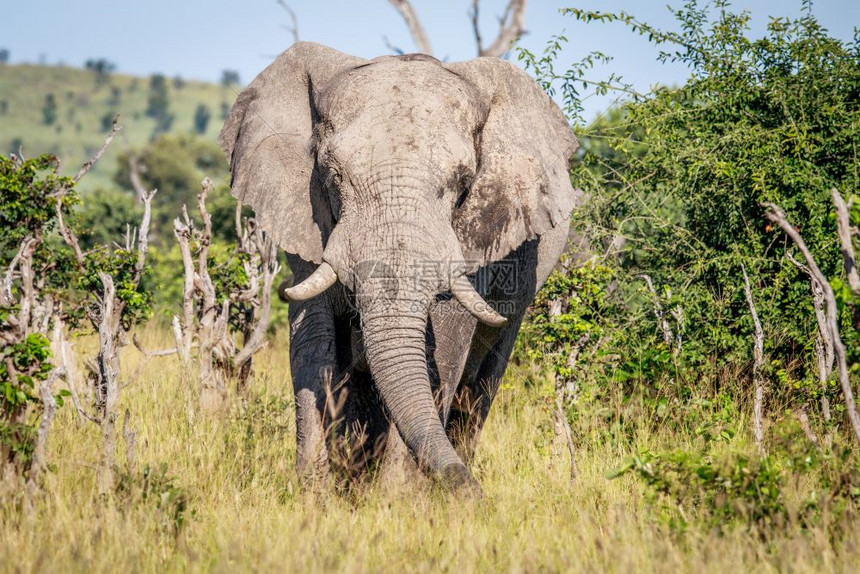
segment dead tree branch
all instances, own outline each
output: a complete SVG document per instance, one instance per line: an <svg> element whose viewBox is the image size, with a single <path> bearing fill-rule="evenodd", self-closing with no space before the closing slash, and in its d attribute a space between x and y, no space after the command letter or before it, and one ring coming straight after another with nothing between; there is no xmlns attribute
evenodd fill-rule
<svg viewBox="0 0 860 574"><path fill-rule="evenodd" d="M131 418L129 409L125 409L123 424L123 435L126 447L126 457L127 469L129 473L134 472L136 456L135 455L136 439L137 433L131 428L130 419Z"/></svg>
<svg viewBox="0 0 860 574"><path fill-rule="evenodd" d="M65 224L62 209L62 195L66 194L63 193L57 200L56 210L58 223L58 229L63 239L73 250L78 265L82 265L84 262L84 255L76 236Z"/></svg>
<svg viewBox="0 0 860 574"><path fill-rule="evenodd" d="M816 318L818 333L814 346L818 371L819 382L821 389L821 399L822 413L825 421L828 422L832 419L827 382L833 371L835 358L833 338L828 325L826 310L825 294L823 289L809 267L796 260L790 253L786 253L786 257L800 270L808 276L813 297L813 306ZM829 434L825 438L829 441Z"/></svg>
<svg viewBox="0 0 860 574"><path fill-rule="evenodd" d="M103 447L98 479L100 494L105 495L114 489L115 480L116 419L120 388L118 381L120 369L119 351L125 342L126 328L121 321L127 304L117 294L113 276L103 271L98 271L98 277L101 284L101 293L93 296L88 315L93 325L98 332L99 344L95 365L91 370L96 402L96 413L93 417L85 412L71 384L72 398L79 413L88 419L98 423L102 429ZM137 288L144 272L148 250L148 237L151 218L151 202L157 190L149 192L143 191L140 196L144 206L144 212L139 229L135 234L128 230L124 247L131 250L136 236L137 259L131 272L131 281ZM64 239L73 249L79 264L83 264L85 259L74 232L63 224L61 212L58 207L59 228ZM119 129L115 119L114 128L103 146L91 160L86 163L78 175L83 176L101 156Z"/></svg>
<svg viewBox="0 0 860 574"><path fill-rule="evenodd" d="M556 440L563 442L566 447L570 461L570 470L569 479L571 483L575 482L578 475L578 469L576 459L576 448L571 427L567 417L567 410L576 399L578 390L577 377L575 373L579 356L590 339L590 333L586 332L571 348L568 354L565 365L572 374L568 377L563 377L557 374L555 382L555 407L554 411ZM555 449L557 458L561 458L560 447L558 445Z"/></svg>
<svg viewBox="0 0 860 574"><path fill-rule="evenodd" d="M854 295L860 295L860 275L857 268L852 241L852 233L849 214L850 209L850 205L846 203L837 189L833 188L831 191L832 200L836 209L837 230L840 241L844 267L846 272L848 284L851 290Z"/></svg>
<svg viewBox="0 0 860 574"><path fill-rule="evenodd" d="M259 265L252 259L246 267L250 277L256 277L262 271L262 285L253 287L255 294L261 289L260 295L258 321L246 331L242 350L236 355L235 363L241 371L246 363L250 364L251 357L265 346L265 334L270 321L271 307L271 295L274 278L282 271L277 259L277 247L269 236L265 235L257 225L249 221L246 225L245 235L241 243L241 248L248 254L259 258Z"/></svg>
<svg viewBox="0 0 860 574"><path fill-rule="evenodd" d="M134 345L138 350L143 355L148 358L166 356L172 355L178 352L176 348L165 349L161 350L154 351L150 351L144 347L142 343L138 340L137 334L134 334L132 340Z"/></svg>
<svg viewBox="0 0 860 574"><path fill-rule="evenodd" d="M744 280L745 292L754 327L754 353L753 378L755 390L754 407L754 431L755 441L760 454L765 455L763 440L764 436L763 425L763 398L764 388L761 376L761 371L763 364L763 346L764 338L763 331L754 302L748 276L744 265L741 265Z"/></svg>
<svg viewBox="0 0 860 574"><path fill-rule="evenodd" d="M183 299L183 318L174 317L173 326L176 348L183 362L187 363L194 340L197 340L200 393L200 404L207 410L218 410L226 397L226 380L236 375L239 388L243 388L251 373L251 357L266 345L265 335L270 321L271 292L275 277L282 270L277 260L277 246L251 219L242 224L240 208L237 208L236 221L238 238L237 254L243 256L243 267L248 284L234 288L228 293L217 293L215 284L210 274L209 248L212 240L211 219L206 207L206 201L212 181L207 178L202 181L202 189L198 197L198 208L203 228L197 231L184 208L182 217L174 220L174 233L179 243L185 276ZM231 331L238 324L243 336L243 346L238 350ZM196 255L191 249L195 245Z"/></svg>
<svg viewBox="0 0 860 574"><path fill-rule="evenodd" d="M487 48L483 47L478 20L480 0L473 0L471 15L473 32L478 50L478 55L482 57L504 57L524 33L525 29L525 15L527 0L510 0L503 15L499 20L500 30L494 41Z"/></svg>
<svg viewBox="0 0 860 574"><path fill-rule="evenodd" d="M834 293L827 279L821 271L799 232L790 224L781 208L771 202L762 204L769 210L764 214L767 219L776 224L790 237L804 256L811 273L823 290L826 303L826 316L828 331L832 339L840 383L848 417L855 435L856 440L860 443L860 417L857 412L853 393L850 382L845 348L840 335L838 324L838 309Z"/></svg>
<svg viewBox="0 0 860 574"><path fill-rule="evenodd" d="M480 30L479 20L480 0L473 0L472 7L470 13L470 17L473 33L478 51L479 55L481 54L483 42Z"/></svg>
<svg viewBox="0 0 860 574"><path fill-rule="evenodd" d="M654 309L654 313L661 331L665 343L675 356L680 352L682 343L681 331L683 326L683 312L680 308L672 310L671 314L675 318L677 326L678 334L674 333L660 301L660 298L656 290L651 277L645 273L638 276L646 283L647 287L653 298Z"/></svg>
<svg viewBox="0 0 860 574"><path fill-rule="evenodd" d="M800 426L803 432L816 448L820 447L818 436L814 432L811 427L805 406L800 408L795 412Z"/></svg>
<svg viewBox="0 0 860 574"><path fill-rule="evenodd" d="M35 441L32 461L28 472L26 505L28 514L32 513L33 507L33 501L42 472L47 467L46 458L46 448L49 431L56 412L57 404L53 394L54 386L57 377L62 374L58 369L54 369L41 384L39 390L40 399L42 403L43 410Z"/></svg>
<svg viewBox="0 0 860 574"><path fill-rule="evenodd" d="M563 375L561 371L556 371L553 402L554 436L552 451L554 460L563 461L563 448L567 450L570 462L570 467L569 479L571 484L575 482L578 475L578 469L576 459L576 448L571 427L567 417L567 411L577 398L578 387L577 382L578 378L577 365L579 357L591 337L591 332L585 332L569 349L564 364L567 375ZM570 304L570 296L562 296L548 302L548 312L550 317L558 317L569 310Z"/></svg>
<svg viewBox="0 0 860 574"><path fill-rule="evenodd" d="M422 24L409 0L389 0L392 5L401 15L407 25L415 43L418 51L429 55L433 55L432 47Z"/></svg>
<svg viewBox="0 0 860 574"><path fill-rule="evenodd" d="M142 180L141 174L144 170L144 166L141 166L139 162L139 158L133 155L130 155L128 160L129 166L129 178L137 198L139 202L142 202L147 192Z"/></svg>
<svg viewBox="0 0 860 574"><path fill-rule="evenodd" d="M118 123L119 119L119 113L113 118L112 129L102 146L96 153L96 154L84 163L78 173L74 176L73 181L77 184L100 159L111 144L116 135L123 127Z"/></svg>
<svg viewBox="0 0 860 574"><path fill-rule="evenodd" d="M180 247L180 251L184 272L183 301L183 315L181 320L174 315L173 324L174 335L176 342L176 346L181 362L187 366L190 360L190 353L192 342L192 327L194 320L195 272L190 243L193 237L193 227L185 206L183 206L183 221L178 218L174 221L174 232Z"/></svg>
<svg viewBox="0 0 860 574"><path fill-rule="evenodd" d="M277 3L287 12L291 19L292 25L290 26L282 26L292 34L294 43L298 43L300 40L299 33L298 20L295 11L289 6L285 0L277 0Z"/></svg>

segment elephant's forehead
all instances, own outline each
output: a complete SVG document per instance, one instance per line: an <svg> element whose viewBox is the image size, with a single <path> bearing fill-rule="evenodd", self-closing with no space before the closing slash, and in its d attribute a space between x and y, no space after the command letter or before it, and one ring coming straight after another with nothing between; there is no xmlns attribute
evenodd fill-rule
<svg viewBox="0 0 860 574"><path fill-rule="evenodd" d="M388 59L355 68L342 74L328 85L317 100L317 106L326 118L336 123L340 120L349 122L361 116L373 116L377 118L404 119L417 123L439 121L447 123L453 122L465 126L473 124L479 116L477 95L471 85L455 74L430 61Z"/></svg>

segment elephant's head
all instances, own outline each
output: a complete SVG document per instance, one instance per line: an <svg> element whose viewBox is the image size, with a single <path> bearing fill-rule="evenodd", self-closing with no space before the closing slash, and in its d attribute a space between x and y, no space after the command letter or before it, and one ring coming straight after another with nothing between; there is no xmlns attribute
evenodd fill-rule
<svg viewBox="0 0 860 574"><path fill-rule="evenodd" d="M339 280L354 292L361 317L368 363L388 409L411 451L430 472L466 480L469 474L447 440L432 399L425 357L425 331L429 306L436 296L450 291L479 320L499 327L505 321L473 288L464 275L500 258L568 218L576 199L568 178L568 161L578 145L560 110L523 71L501 59L487 58L446 65L429 56L415 55L362 60L313 43L295 44L262 72L238 98L221 132L220 141L231 163L233 195L256 210L258 222L286 251L320 265L316 273L287 292L292 299L304 300L318 295Z"/></svg>

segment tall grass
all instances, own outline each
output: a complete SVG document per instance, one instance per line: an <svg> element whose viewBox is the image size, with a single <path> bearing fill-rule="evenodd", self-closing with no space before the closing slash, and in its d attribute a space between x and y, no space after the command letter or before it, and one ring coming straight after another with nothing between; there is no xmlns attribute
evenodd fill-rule
<svg viewBox="0 0 860 574"><path fill-rule="evenodd" d="M126 473L116 494L105 501L97 497L96 474L100 437L96 426L78 419L73 408L62 408L51 435L49 460L54 464L30 519L10 497L0 507L0 570L12 572L152 572L175 571L252 572L337 571L355 572L590 571L855 571L860 545L860 532L855 521L833 530L825 519L813 527L791 524L767 536L741 526L719 530L693 521L684 529L670 527L650 507L647 493L632 474L610 481L604 475L629 453L599 427L602 416L585 413L580 427L579 479L570 486L566 465L551 460L552 416L539 392L521 382L534 376L512 367L485 429L473 469L485 492L483 500L448 494L420 479L402 484L367 480L346 491L327 488L314 492L300 490L294 471L294 416L285 337L279 336L259 357L254 381L245 396L233 396L229 413L217 418L197 412L195 385L172 358L152 359L139 369L141 357L129 346L124 355L122 402L129 410L137 439L135 467ZM640 424L630 431L637 446L654 449L695 444L697 436L653 431ZM149 328L142 338L151 349L168 343L168 333ZM624 408L619 404L600 405L602 409Z"/></svg>

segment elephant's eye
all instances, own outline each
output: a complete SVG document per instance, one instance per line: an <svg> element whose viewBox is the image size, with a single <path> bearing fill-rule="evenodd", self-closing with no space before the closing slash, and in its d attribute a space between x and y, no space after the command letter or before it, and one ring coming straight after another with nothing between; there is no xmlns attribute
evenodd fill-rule
<svg viewBox="0 0 860 574"><path fill-rule="evenodd" d="M454 205L455 209L459 209L465 201L468 194L468 188L463 187L458 194Z"/></svg>
<svg viewBox="0 0 860 574"><path fill-rule="evenodd" d="M340 219L341 203L341 199L339 195L336 190L332 187L328 187L328 192L329 202L335 222L336 222Z"/></svg>

